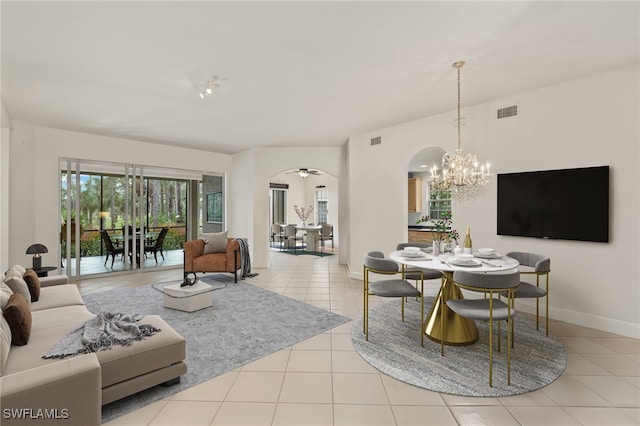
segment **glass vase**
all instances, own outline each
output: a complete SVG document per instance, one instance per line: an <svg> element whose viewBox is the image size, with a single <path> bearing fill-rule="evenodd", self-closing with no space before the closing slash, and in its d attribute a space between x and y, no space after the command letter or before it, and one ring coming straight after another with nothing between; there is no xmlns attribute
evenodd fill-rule
<svg viewBox="0 0 640 426"><path fill-rule="evenodd" d="M432 242L433 250L433 255L435 256L439 256L441 253L441 245L439 240L436 240Z"/></svg>

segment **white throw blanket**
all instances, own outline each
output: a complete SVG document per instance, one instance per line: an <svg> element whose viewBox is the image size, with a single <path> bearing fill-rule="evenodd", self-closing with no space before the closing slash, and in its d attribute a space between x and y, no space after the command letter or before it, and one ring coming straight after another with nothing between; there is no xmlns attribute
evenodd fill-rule
<svg viewBox="0 0 640 426"><path fill-rule="evenodd" d="M106 349L110 349L112 345L118 345L125 346L155 334L161 330L149 324L138 324L138 321L144 316L120 313L99 312L96 317L86 321L61 338L42 358L62 358L79 354L84 354Z"/></svg>

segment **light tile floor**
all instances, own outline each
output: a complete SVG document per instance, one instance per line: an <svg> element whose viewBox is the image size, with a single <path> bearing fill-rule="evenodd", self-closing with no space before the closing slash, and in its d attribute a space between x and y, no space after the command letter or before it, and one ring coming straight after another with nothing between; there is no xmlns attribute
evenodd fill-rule
<svg viewBox="0 0 640 426"><path fill-rule="evenodd" d="M437 393L411 386L380 373L360 358L351 345L349 334L351 322L263 358L112 421L109 425L386 425L640 425L640 341L557 321L551 321L552 331L564 342L568 355L567 369L557 381L541 389L524 395L502 398L484 398L462 397ZM345 266L337 264L337 257L294 256L273 252L271 269L253 270L260 274L247 282L351 318L360 317L362 310L362 282L350 279ZM86 293L180 278L181 270L165 270L135 275L125 275L80 282L81 292ZM429 292L435 292L439 284L432 283Z"/></svg>

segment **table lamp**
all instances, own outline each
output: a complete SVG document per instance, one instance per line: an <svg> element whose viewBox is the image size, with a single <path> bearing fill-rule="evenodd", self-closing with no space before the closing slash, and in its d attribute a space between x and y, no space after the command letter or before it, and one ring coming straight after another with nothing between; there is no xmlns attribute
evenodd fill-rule
<svg viewBox="0 0 640 426"><path fill-rule="evenodd" d="M47 247L42 244L35 243L28 247L26 254L33 254L33 261L32 266L35 271L41 268L41 258L40 253L47 253L48 251Z"/></svg>

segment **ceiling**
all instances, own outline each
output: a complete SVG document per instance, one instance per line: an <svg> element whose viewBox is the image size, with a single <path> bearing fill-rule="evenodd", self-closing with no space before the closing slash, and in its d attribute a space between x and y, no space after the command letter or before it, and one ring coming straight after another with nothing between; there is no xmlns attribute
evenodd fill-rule
<svg viewBox="0 0 640 426"><path fill-rule="evenodd" d="M434 114L456 109L456 74L451 64L459 59L468 62L462 70L462 104L466 106L639 63L639 2L530 2L526 1L418 2L152 2L20 2L2 1L2 98L10 117L43 126L140 140L230 154L256 147L342 146L349 137ZM214 73L220 77L220 88L203 100L199 98L199 85Z"/></svg>

